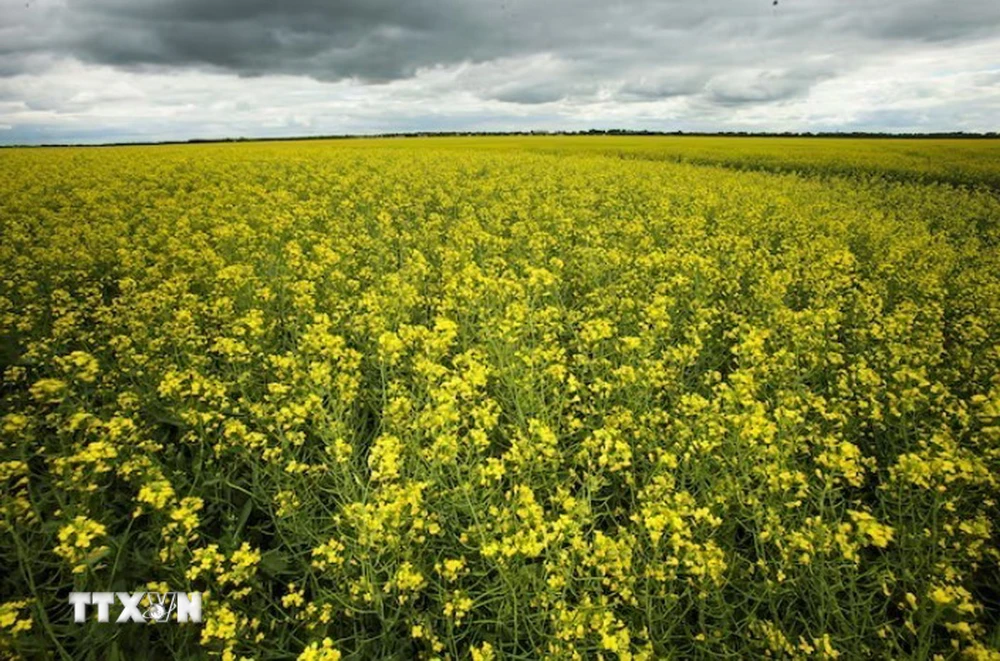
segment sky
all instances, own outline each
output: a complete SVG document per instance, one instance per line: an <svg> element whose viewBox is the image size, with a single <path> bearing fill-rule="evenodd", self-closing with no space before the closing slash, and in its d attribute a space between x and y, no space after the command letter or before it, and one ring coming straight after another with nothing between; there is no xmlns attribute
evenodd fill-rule
<svg viewBox="0 0 1000 661"><path fill-rule="evenodd" d="M0 144L75 143L420 131L642 129L666 131L1000 131L1000 0L489 0L0 0Z"/></svg>

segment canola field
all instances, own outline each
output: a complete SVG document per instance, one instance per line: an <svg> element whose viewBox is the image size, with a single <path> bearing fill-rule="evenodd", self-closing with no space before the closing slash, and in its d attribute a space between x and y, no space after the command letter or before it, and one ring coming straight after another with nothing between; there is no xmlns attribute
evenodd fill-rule
<svg viewBox="0 0 1000 661"><path fill-rule="evenodd" d="M804 140L605 137L365 140L0 151L0 657L34 659L370 659L1000 658L1000 141ZM203 623L74 623L69 592L201 592Z"/></svg>

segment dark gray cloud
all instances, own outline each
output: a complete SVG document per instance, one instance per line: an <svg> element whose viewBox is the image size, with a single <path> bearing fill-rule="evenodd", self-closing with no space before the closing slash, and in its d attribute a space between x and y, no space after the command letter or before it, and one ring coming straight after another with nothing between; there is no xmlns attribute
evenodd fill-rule
<svg viewBox="0 0 1000 661"><path fill-rule="evenodd" d="M541 104L554 102L566 98L567 94L565 89L555 84L547 83L534 83L527 85L516 85L499 89L489 94L487 98L511 103L528 104Z"/></svg>
<svg viewBox="0 0 1000 661"><path fill-rule="evenodd" d="M652 25L679 31L691 30L711 17L696 5L645 0L615 4L596 2L513 0L470 2L466 0L408 0L404 2L381 0L295 0L272 3L236 0L119 2L115 0L71 0L65 15L71 30L64 39L57 32L56 44L88 61L119 66L153 65L174 66L202 66L229 70L241 75L302 74L330 82L352 77L367 82L383 82L412 76L420 68L552 53L581 62L606 59L611 54L628 57L663 46L656 35L644 31Z"/></svg>
<svg viewBox="0 0 1000 661"><path fill-rule="evenodd" d="M441 3L416 0L400 3L354 1L328 3L299 0L277 2L239 1L118 2L113 0L73 0L67 11L74 30L63 46L86 61L119 66L201 66L233 71L241 75L260 75L270 73L303 74L327 81L353 77L371 81L383 81L412 76L418 67L450 62L463 47L461 40L437 27L451 18Z"/></svg>
<svg viewBox="0 0 1000 661"><path fill-rule="evenodd" d="M590 121L598 113L609 119L654 117L628 108L667 103L659 117L696 121L705 116L735 117L736 110L789 105L806 98L822 83L848 79L885 61L1000 39L1000 2L993 0L780 0L776 6L771 0L488 0L0 0L0 98L11 97L28 109L60 114L95 112L96 103L112 104L109 94L75 83L55 90L14 80L39 79L72 69L85 77L104 66L121 73L117 94L128 102L138 91L120 82L128 75L189 77L239 77L268 95L275 77L292 76L331 85L354 99L392 99L395 112L438 116L427 109L447 94L479 100L484 124L496 121L494 103L523 108L539 118L554 116ZM995 85L1000 56L985 62L948 64L975 73L966 86L981 91ZM174 108L213 108L224 101L216 88L170 94ZM927 80L913 86L914 98L934 97L935 81ZM250 112L260 102L246 97L234 112ZM16 124L24 114L11 118L0 113L0 126ZM377 90L392 85L389 97Z"/></svg>
<svg viewBox="0 0 1000 661"><path fill-rule="evenodd" d="M1 49L8 54L43 51L70 55L90 62L125 67L204 67L243 75L298 74L329 81L353 78L376 83L411 77L421 68L548 53L576 62L607 64L602 74L613 78L621 60L655 78L657 68L694 63L729 67L771 65L773 60L794 60L811 51L842 52L846 44L855 53L882 49L886 41L937 41L983 34L1000 27L1000 4L994 0L967 0L961 3L926 0L784 0L775 6L768 0L727 0L714 3L670 0L492 0L485 2L458 0L66 0L2 0L2 21L13 28ZM637 82L627 86L638 96L670 96L675 85ZM529 102L545 94L528 94Z"/></svg>
<svg viewBox="0 0 1000 661"><path fill-rule="evenodd" d="M768 70L740 70L719 75L708 82L705 88L709 99L723 105L737 105L785 100L805 94L812 85L834 74L834 68L831 62L827 67L819 66L802 66L790 69Z"/></svg>
<svg viewBox="0 0 1000 661"><path fill-rule="evenodd" d="M620 90L623 98L641 100L656 100L689 95L696 93L704 87L708 77L706 72L690 67L666 68L656 71L641 74L629 79L625 80Z"/></svg>
<svg viewBox="0 0 1000 661"><path fill-rule="evenodd" d="M995 34L1000 20L1000 3L972 1L912 0L907 2L892 2L873 6L870 12L851 12L853 17L851 23L858 26L866 34L876 38L925 42L939 42L979 35ZM849 8L852 3L845 3Z"/></svg>

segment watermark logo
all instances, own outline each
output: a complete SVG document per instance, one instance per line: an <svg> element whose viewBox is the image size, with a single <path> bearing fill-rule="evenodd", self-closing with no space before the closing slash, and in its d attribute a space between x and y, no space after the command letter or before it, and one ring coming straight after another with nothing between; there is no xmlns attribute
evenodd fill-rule
<svg viewBox="0 0 1000 661"><path fill-rule="evenodd" d="M162 623L170 621L172 616L178 622L189 622L200 623L202 615L201 593L167 592L163 593L147 592L126 593L122 592L70 592L69 603L74 607L74 622L81 623L86 622L89 606L96 606L97 622L106 623L111 621L111 606L117 601L122 606L115 623L144 622Z"/></svg>

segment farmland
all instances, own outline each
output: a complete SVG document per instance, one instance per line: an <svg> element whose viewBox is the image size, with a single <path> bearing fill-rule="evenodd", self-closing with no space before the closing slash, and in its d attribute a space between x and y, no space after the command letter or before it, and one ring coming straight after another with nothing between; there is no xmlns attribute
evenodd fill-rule
<svg viewBox="0 0 1000 661"><path fill-rule="evenodd" d="M0 655L30 658L402 658L929 658L998 659L1000 634L1000 141L559 137L368 140L0 150ZM70 591L201 591L204 623L140 625L74 624Z"/></svg>

